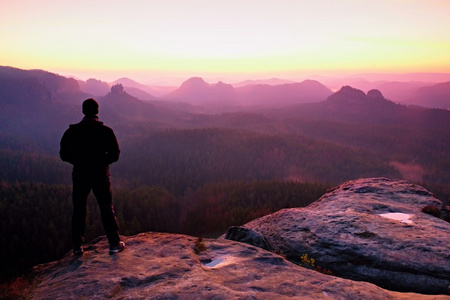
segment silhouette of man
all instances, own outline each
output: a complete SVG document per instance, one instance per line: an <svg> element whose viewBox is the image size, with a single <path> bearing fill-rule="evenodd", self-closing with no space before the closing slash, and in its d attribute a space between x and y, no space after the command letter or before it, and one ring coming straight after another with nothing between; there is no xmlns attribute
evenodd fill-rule
<svg viewBox="0 0 450 300"><path fill-rule="evenodd" d="M80 123L70 125L63 135L60 144L60 156L62 160L68 162L73 165L72 179L73 183L73 192L72 196L73 204L72 227L72 233L73 251L75 255L79 255L83 254L83 248L85 228L87 198L91 190L92 190L97 200L100 210L102 223L109 243L109 250L110 254L122 251L125 247L124 243L120 241L118 226L112 202L112 195L110 186L109 171L109 165L115 162L119 159L120 149L113 130L99 121L97 116L99 107L98 103L93 99L86 99L82 105L82 111L85 116Z"/></svg>

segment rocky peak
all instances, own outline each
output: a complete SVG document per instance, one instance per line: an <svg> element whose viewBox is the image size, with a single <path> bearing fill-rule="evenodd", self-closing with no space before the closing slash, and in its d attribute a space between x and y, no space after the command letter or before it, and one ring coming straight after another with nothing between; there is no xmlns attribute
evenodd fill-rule
<svg viewBox="0 0 450 300"><path fill-rule="evenodd" d="M243 227L252 230L272 247L292 261L299 260L305 254L314 259L316 264L340 277L373 283L387 289L428 294L450 294L450 249L447 244L450 239L450 224L448 220L448 211L444 204L425 189L417 185L401 180L392 180L384 178L371 178L346 182L307 207L286 209L250 222Z"/></svg>
<svg viewBox="0 0 450 300"><path fill-rule="evenodd" d="M227 97L231 99L233 98L234 94L235 91L233 86L230 84L222 83L224 82L220 81L219 82L212 86L212 89L216 95L216 97Z"/></svg>
<svg viewBox="0 0 450 300"><path fill-rule="evenodd" d="M214 87L222 89L234 89L234 88L231 84L227 84L221 81L217 82L214 86Z"/></svg>
<svg viewBox="0 0 450 300"><path fill-rule="evenodd" d="M366 95L363 91L353 88L349 86L343 86L339 91L329 96L327 100L330 102L349 103L354 103L361 102L366 100Z"/></svg>
<svg viewBox="0 0 450 300"><path fill-rule="evenodd" d="M102 96L107 94L111 89L110 85L108 83L92 78L88 78L85 82L81 81L78 81L79 85L80 85L80 89L86 92L96 96Z"/></svg>
<svg viewBox="0 0 450 300"><path fill-rule="evenodd" d="M370 99L385 99L381 92L382 91L380 91L376 89L371 89L373 90L368 91L367 96Z"/></svg>
<svg viewBox="0 0 450 300"><path fill-rule="evenodd" d="M114 84L111 88L111 93L114 94L120 94L124 93L124 88L122 84Z"/></svg>
<svg viewBox="0 0 450 300"><path fill-rule="evenodd" d="M180 87L180 89L187 90L194 90L203 89L209 87L209 84L204 81L201 77L192 77L185 81L184 81Z"/></svg>
<svg viewBox="0 0 450 300"><path fill-rule="evenodd" d="M349 86L343 86L339 91L328 97L327 101L336 104L367 104L375 102L379 103L384 102L391 102L386 100L382 93L376 89L369 90L367 94L360 90L353 88Z"/></svg>
<svg viewBox="0 0 450 300"><path fill-rule="evenodd" d="M278 255L250 245L222 239L201 239L184 235L151 232L123 238L127 245L126 249L119 254L109 255L106 238L99 238L87 246L84 255L76 257L69 253L59 261L35 267L30 279L34 284L25 290L30 299L106 299L110 298L127 299L285 299L376 299L445 299L446 296L427 296L410 293L405 294L386 290L369 283L353 281L323 274L300 266L290 262Z"/></svg>
<svg viewBox="0 0 450 300"><path fill-rule="evenodd" d="M225 103L229 104L234 99L234 95L235 91L233 86L219 81L217 84L209 84L199 77L192 77L186 81L177 89L166 96L166 98L171 99L175 99L179 101L185 101L191 103L203 105L208 104L216 104Z"/></svg>

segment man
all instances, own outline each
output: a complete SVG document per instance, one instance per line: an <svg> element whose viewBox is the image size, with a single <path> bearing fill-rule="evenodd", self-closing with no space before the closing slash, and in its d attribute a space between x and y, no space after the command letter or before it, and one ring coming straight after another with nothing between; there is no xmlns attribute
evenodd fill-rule
<svg viewBox="0 0 450 300"><path fill-rule="evenodd" d="M93 99L86 99L82 105L82 110L84 117L80 123L70 125L62 137L60 145L60 156L62 160L68 162L73 165L72 179L73 183L73 199L72 233L73 251L75 255L82 255L85 229L87 197L92 189L97 200L100 210L102 223L109 243L109 251L111 254L119 252L125 248L125 244L120 241L118 226L112 202L112 195L110 186L109 171L109 165L115 162L119 159L120 152L117 140L112 129L99 122L97 117L99 106L97 102Z"/></svg>

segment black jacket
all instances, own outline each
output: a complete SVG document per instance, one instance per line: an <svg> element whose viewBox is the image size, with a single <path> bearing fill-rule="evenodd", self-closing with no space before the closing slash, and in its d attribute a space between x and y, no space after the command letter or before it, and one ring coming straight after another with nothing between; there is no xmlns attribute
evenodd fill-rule
<svg viewBox="0 0 450 300"><path fill-rule="evenodd" d="M80 123L70 125L62 137L60 144L60 156L62 160L68 162L74 166L74 172L77 170L83 171L108 170L108 166L119 159L120 149L114 133L112 129L106 126L96 118L89 118L85 117Z"/></svg>

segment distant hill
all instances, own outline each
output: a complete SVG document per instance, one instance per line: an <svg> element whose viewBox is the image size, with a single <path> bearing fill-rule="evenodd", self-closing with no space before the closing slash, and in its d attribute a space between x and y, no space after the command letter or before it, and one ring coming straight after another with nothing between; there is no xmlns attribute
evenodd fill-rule
<svg viewBox="0 0 450 300"><path fill-rule="evenodd" d="M379 90L371 90L366 93L348 86L344 86L339 91L328 97L326 101L322 102L318 107L318 111L319 117L321 113L329 118L336 118L336 120L344 121L381 124L402 123L403 121L399 114L408 110L407 108L386 99Z"/></svg>
<svg viewBox="0 0 450 300"><path fill-rule="evenodd" d="M86 81L78 80L78 83L82 91L91 94L95 96L105 96L110 90L111 86L117 84L121 84L127 92L129 94L141 100L147 101L158 100L158 96L162 96L166 94L176 88L171 87L151 87L137 82L131 79L123 77L111 83L105 82L95 79L91 78Z"/></svg>
<svg viewBox="0 0 450 300"><path fill-rule="evenodd" d="M290 83L294 83L294 81L281 79L277 78L270 78L272 79L252 80L247 80L240 82L232 84L235 88L242 87L250 85L277 85Z"/></svg>
<svg viewBox="0 0 450 300"><path fill-rule="evenodd" d="M332 91L317 81L311 80L306 80L299 83L289 83L278 85L253 85L237 88L236 92L239 98L239 102L241 105L280 106L297 103L302 103L323 101L332 94Z"/></svg>
<svg viewBox="0 0 450 300"><path fill-rule="evenodd" d="M151 104L144 102L132 96L125 91L124 87L120 84L116 84L111 87L111 91L103 97L97 99L99 103L101 112L107 113L106 118L114 116L122 118L126 120L130 119L134 121L140 121L148 115L152 113L154 108Z"/></svg>
<svg viewBox="0 0 450 300"><path fill-rule="evenodd" d="M378 89L389 99L395 102L410 105L417 105L429 108L433 108L450 109L450 81L436 84L414 81L416 82L386 82L380 83L375 87Z"/></svg>
<svg viewBox="0 0 450 300"><path fill-rule="evenodd" d="M382 108L388 108L399 107L395 103L386 99L380 91L375 89L368 91L367 94L360 90L353 88L349 86L344 86L337 92L331 95L326 99L325 104L329 107L348 110L348 109L357 107L363 109L368 107L377 109Z"/></svg>
<svg viewBox="0 0 450 300"><path fill-rule="evenodd" d="M60 102L65 103L74 103L80 98L86 97L87 94L80 90L78 83L75 79L62 76L42 70L25 70L9 67L0 66L0 101L5 101L9 102L14 101L19 102L23 101L28 102L28 98L32 101ZM42 97L49 97L44 101ZM34 93L34 97L29 93Z"/></svg>
<svg viewBox="0 0 450 300"><path fill-rule="evenodd" d="M450 109L450 81L448 82L440 83L435 85L418 88L416 92L415 92L411 101L412 103L426 107Z"/></svg>
<svg viewBox="0 0 450 300"><path fill-rule="evenodd" d="M419 73L415 74L407 74L395 76L386 74L385 76L371 76L356 78L332 78L318 77L318 80L334 90L338 87L348 85L366 92L372 89L380 90L386 98L395 102L407 105L417 105L430 108L439 108L448 109L450 106L450 93L449 82L450 74L426 74ZM367 79L375 79L375 81L370 81Z"/></svg>
<svg viewBox="0 0 450 300"><path fill-rule="evenodd" d="M131 129L133 124L146 123L150 123L155 127L161 127L173 126L178 123L180 118L186 117L189 113L185 113L184 109L189 110L186 107L177 103L166 103L159 101L143 101L129 94L125 88L120 84L116 84L111 87L111 91L106 95L97 99L99 103L102 118L112 124L123 124L128 122Z"/></svg>
<svg viewBox="0 0 450 300"><path fill-rule="evenodd" d="M313 103L308 103L289 106L285 108L280 108L268 111L269 114L275 114L279 116L297 118L295 119L324 120L338 122L365 124L374 124L386 126L407 126L437 128L450 128L450 111L428 109L421 107L415 107L398 104L386 99L379 90L370 90L367 94L360 90L348 86L344 86L338 91L330 96L324 101Z"/></svg>
<svg viewBox="0 0 450 300"><path fill-rule="evenodd" d="M174 100L191 103L191 104L208 105L233 105L236 98L235 90L232 85L226 84L220 81L216 84L209 84L199 77L193 77L183 82L179 88L165 96L165 99Z"/></svg>
<svg viewBox="0 0 450 300"><path fill-rule="evenodd" d="M251 85L235 88L231 85L220 82L216 84L209 84L199 77L193 77L184 82L179 88L166 96L167 99L182 101L203 105L215 105L219 104L223 106L229 105L230 106L236 105L243 106L282 106L287 104L313 102L321 101L327 98L332 92L319 82L311 80L306 80L300 83L289 83L278 85L269 85L265 84Z"/></svg>
<svg viewBox="0 0 450 300"><path fill-rule="evenodd" d="M111 86L109 83L99 80L92 78L89 79L85 81L79 80L78 79L78 83L79 85L81 90L87 93L91 94L95 96L103 96L107 94L110 90Z"/></svg>
<svg viewBox="0 0 450 300"><path fill-rule="evenodd" d="M186 107L177 103L145 102L127 93L122 85L116 85L112 87L102 96L98 96L84 92L80 89L78 80L39 70L24 70L7 67L0 67L0 105L2 113L0 119L0 148L5 148L17 150L30 149L53 153L57 153L61 136L69 124L79 122L83 116L81 112L81 104L85 99L93 97L100 103L100 119L111 125L126 124L127 134L142 122L151 124L155 127L167 127L177 123L178 119L187 115L182 111ZM86 82L95 88L91 90L105 89L107 83L92 79Z"/></svg>
<svg viewBox="0 0 450 300"><path fill-rule="evenodd" d="M123 77L112 82L112 84L122 84L123 86L136 88L144 90L148 88L148 87L140 83L129 78Z"/></svg>
<svg viewBox="0 0 450 300"><path fill-rule="evenodd" d="M127 91L132 95L142 100L154 100L158 97L164 96L175 89L175 87L165 86L153 86L145 85L126 77L122 77L114 81L112 84L122 84Z"/></svg>
<svg viewBox="0 0 450 300"><path fill-rule="evenodd" d="M405 105L412 104L411 99L418 88L428 85L424 82L405 82L391 81L389 82L384 82L375 84L375 88L381 91L386 98L397 103L407 104Z"/></svg>
<svg viewBox="0 0 450 300"><path fill-rule="evenodd" d="M54 152L56 137L60 135L67 123L81 118L76 114L81 112L80 106L72 110L73 105L80 105L82 100L91 96L79 90L78 82L74 79L67 78L59 75L40 70L24 70L8 67L0 67L0 105L1 109L0 124L0 149L4 148L16 150L32 150L36 153L43 149Z"/></svg>

